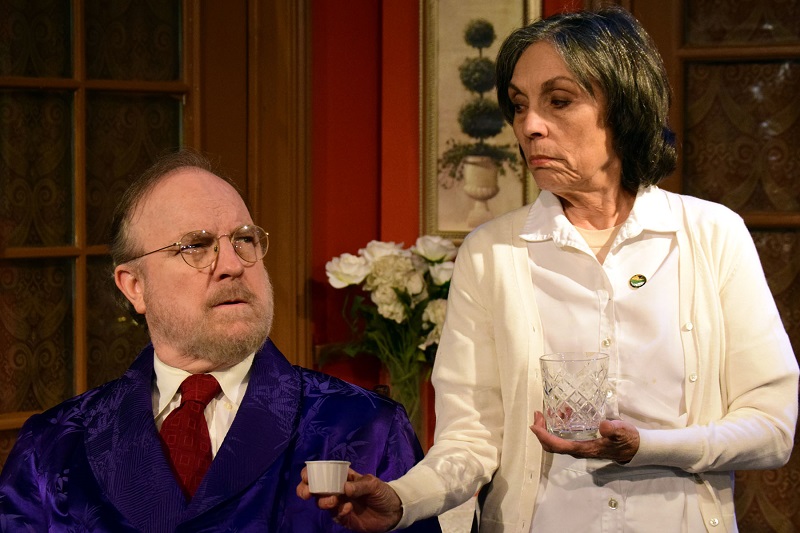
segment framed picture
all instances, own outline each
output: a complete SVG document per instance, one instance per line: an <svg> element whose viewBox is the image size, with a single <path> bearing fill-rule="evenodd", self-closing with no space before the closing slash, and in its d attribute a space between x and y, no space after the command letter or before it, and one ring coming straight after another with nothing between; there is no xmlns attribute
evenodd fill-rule
<svg viewBox="0 0 800 533"><path fill-rule="evenodd" d="M527 22L539 18L541 2L537 0L420 0L422 25L421 98L421 189L421 223L424 233L460 240L477 225L534 200L537 192L522 159L511 127L503 121L497 103L494 85L494 61L499 47L510 32Z"/></svg>

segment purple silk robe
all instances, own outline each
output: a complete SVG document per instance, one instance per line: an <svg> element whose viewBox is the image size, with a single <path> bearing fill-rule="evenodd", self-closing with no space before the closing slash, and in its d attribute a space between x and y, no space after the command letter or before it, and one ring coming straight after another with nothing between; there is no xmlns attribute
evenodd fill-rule
<svg viewBox="0 0 800 533"><path fill-rule="evenodd" d="M318 509L313 499L305 502L294 494L305 460L334 459L351 461L353 469L389 480L399 477L420 459L423 453L401 405L330 376L291 365L270 341L254 358L247 390L234 422L192 501L186 502L169 466L155 427L152 407L153 347L148 345L122 377L76 397L27 420L0 476L0 531L183 532L342 532L327 512ZM405 531L440 532L436 518L418 523Z"/></svg>

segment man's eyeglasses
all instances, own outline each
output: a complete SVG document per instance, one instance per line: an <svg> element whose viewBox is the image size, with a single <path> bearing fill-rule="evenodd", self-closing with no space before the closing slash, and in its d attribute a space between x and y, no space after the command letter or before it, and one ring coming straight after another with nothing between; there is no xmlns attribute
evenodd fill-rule
<svg viewBox="0 0 800 533"><path fill-rule="evenodd" d="M178 247L178 251L186 264L197 269L202 269L212 264L217 258L220 246L219 241L222 237L228 237L235 251L240 258L247 263L253 264L265 257L269 244L268 234L263 228L253 225L244 225L227 234L216 236L205 230L198 230L187 233L178 241L152 251L139 255L127 261L132 261L148 255L174 247Z"/></svg>

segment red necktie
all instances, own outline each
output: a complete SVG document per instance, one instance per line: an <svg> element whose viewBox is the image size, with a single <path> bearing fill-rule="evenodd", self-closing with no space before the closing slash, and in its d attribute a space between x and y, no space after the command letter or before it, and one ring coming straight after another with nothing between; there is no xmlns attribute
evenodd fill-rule
<svg viewBox="0 0 800 533"><path fill-rule="evenodd" d="M208 374L195 374L186 378L180 386L181 404L169 414L162 424L160 434L162 441L168 452L172 469L180 486L189 499L193 496L212 461L211 444L207 425L204 415L205 406L221 391L220 385L214 377Z"/></svg>

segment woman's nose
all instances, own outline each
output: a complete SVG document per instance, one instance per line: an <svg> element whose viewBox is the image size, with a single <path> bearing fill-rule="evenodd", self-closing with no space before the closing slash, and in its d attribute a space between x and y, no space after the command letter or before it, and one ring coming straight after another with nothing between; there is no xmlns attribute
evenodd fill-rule
<svg viewBox="0 0 800 533"><path fill-rule="evenodd" d="M532 138L544 136L547 134L547 124L541 115L532 109L528 109L526 113L517 119L521 122L520 133L526 138Z"/></svg>

